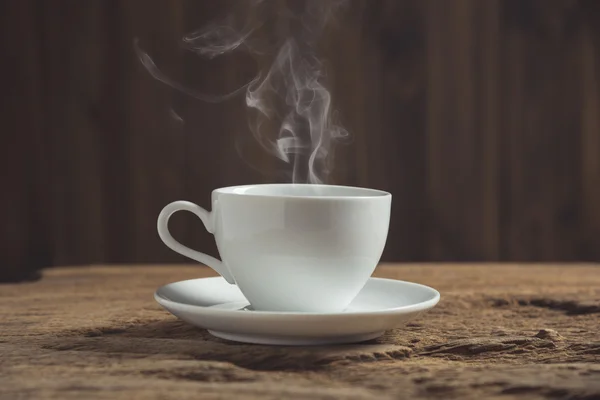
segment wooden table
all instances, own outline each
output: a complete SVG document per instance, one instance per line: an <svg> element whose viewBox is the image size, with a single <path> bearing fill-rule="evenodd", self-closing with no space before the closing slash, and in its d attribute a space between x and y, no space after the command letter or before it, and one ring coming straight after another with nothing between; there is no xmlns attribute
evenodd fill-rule
<svg viewBox="0 0 600 400"><path fill-rule="evenodd" d="M554 399L600 399L600 266L589 265L380 265L375 275L419 282L436 287L443 296L438 306L406 326L389 332L378 340L357 345L295 348L273 347L226 342L179 321L155 304L152 295L157 286L177 280L213 275L212 271L198 266L101 266L51 269L45 272L42 280L34 283L0 285L0 399L207 399L212 398L309 399L396 399L400 398L473 399L549 398Z"/></svg>

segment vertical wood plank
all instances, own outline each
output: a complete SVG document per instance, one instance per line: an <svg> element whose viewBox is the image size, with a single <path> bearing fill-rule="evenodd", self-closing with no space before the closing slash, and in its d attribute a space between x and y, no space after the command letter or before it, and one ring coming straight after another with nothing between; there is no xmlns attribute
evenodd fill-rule
<svg viewBox="0 0 600 400"><path fill-rule="evenodd" d="M88 118L88 97L95 95L102 85L94 74L98 67L99 56L102 52L104 35L94 36L94 30L99 33L97 18L103 14L100 4L94 1L86 3L62 1L52 5L38 3L41 29L41 57L44 85L43 103L45 111L47 149L49 156L51 185L48 195L52 211L53 241L56 256L54 262L58 264L69 264L81 262L99 262L106 259L105 222L104 196L102 158L100 146L102 135L94 129ZM118 150L119 146L116 142L113 147ZM73 31L80 32L76 36Z"/></svg>
<svg viewBox="0 0 600 400"><path fill-rule="evenodd" d="M485 7L475 5L475 1L458 0L451 2L428 1L428 77L427 152L429 172L428 192L430 204L430 257L442 260L486 260L497 254L497 208L495 199L497 195L496 170L495 130L484 130L495 112L492 98L495 88L494 74L495 66L493 51L478 53L473 50L479 45L494 46L496 38L493 7L495 3L491 2ZM473 22L488 18L488 24L477 25ZM484 115L484 123L480 119L480 115ZM487 80L485 85L477 84Z"/></svg>
<svg viewBox="0 0 600 400"><path fill-rule="evenodd" d="M369 149L369 161L379 160L380 170L375 171L379 176L369 178L380 183L376 186L392 193L394 202L385 260L410 260L426 258L427 248L426 244L429 222L427 218L426 167L425 159L427 115L426 100L427 96L426 6L424 2L414 1L385 2L378 23L372 22L373 26L379 26L379 31L371 43L379 53L379 72L370 77L371 82L379 80L380 111L370 115L370 122L375 118L380 120L380 131L371 133L368 143L377 145ZM367 93L367 100L372 97Z"/></svg>
<svg viewBox="0 0 600 400"><path fill-rule="evenodd" d="M174 80L180 81L182 77L182 59L178 44L183 34L183 5L181 1L136 1L121 3L122 43L119 53L121 69L126 70L127 78L120 81L124 95L123 105L128 117L121 133L128 141L129 150L126 163L126 172L130 176L131 214L128 218L134 229L129 252L131 258L137 262L156 262L160 260L186 261L184 257L179 256L162 244L156 232L156 219L160 211L167 203L185 198L186 142L185 122L180 122L173 114L179 112L177 94L166 85L151 78L134 52L134 40L138 40L139 46L150 55L162 71ZM192 219L189 215L175 215L169 229L178 240L187 241L186 230Z"/></svg>
<svg viewBox="0 0 600 400"><path fill-rule="evenodd" d="M476 85L481 99L476 117L478 134L482 136L482 152L480 160L483 173L482 192L481 196L483 208L482 223L483 227L482 247L483 259L488 261L499 260L501 256L500 224L502 219L500 202L501 192L501 173L500 168L501 158L499 132L500 119L498 95L500 83L498 78L499 74L500 23L499 18L500 0L489 0L485 2L475 2L473 5L475 9L475 33L476 37L475 46L477 76Z"/></svg>
<svg viewBox="0 0 600 400"><path fill-rule="evenodd" d="M580 112L582 108L580 88L578 30L581 26L575 3L527 0L502 2L502 29L505 40L501 56L504 82L501 100L506 118L503 127L503 152L505 156L503 167L506 171L503 205L505 212L503 238L506 259L514 260L539 261L577 259L581 224L581 177L579 173L581 130Z"/></svg>
<svg viewBox="0 0 600 400"><path fill-rule="evenodd" d="M581 12L586 16L585 24L581 32L581 77L582 107L581 120L582 133L581 146L582 210L583 215L581 228L583 236L579 258L590 261L600 260L600 247L598 243L600 239L600 5L596 2L588 2Z"/></svg>
<svg viewBox="0 0 600 400"><path fill-rule="evenodd" d="M3 61L3 71L0 81L3 92L0 110L0 121L2 121L0 155L0 181L1 187L0 204L3 214L0 230L1 253L0 264L0 281L16 281L34 279L38 276L37 270L52 263L52 250L49 242L46 204L43 197L47 188L44 184L45 158L41 141L43 133L43 118L41 105L39 101L42 88L38 55L38 43L36 35L36 25L33 1L23 1L15 4L5 3L0 4L0 34L2 38L0 45Z"/></svg>

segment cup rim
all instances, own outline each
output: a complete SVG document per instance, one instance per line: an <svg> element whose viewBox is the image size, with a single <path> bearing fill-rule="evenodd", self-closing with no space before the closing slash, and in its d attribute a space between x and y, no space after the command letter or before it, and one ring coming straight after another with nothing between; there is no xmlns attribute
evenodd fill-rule
<svg viewBox="0 0 600 400"><path fill-rule="evenodd" d="M325 200L327 199L336 200L371 199L392 197L391 193L381 190L356 186L338 185L318 184L296 183L267 183L263 184L250 184L230 186L214 189L212 193L224 194L236 196L262 197L267 198L313 199ZM241 190L256 187L289 187L291 186L302 187L325 188L331 189L335 188L342 189L348 189L357 191L357 194L345 195L321 195L315 194L307 195L303 195L256 193L250 193L242 191L236 191L236 189Z"/></svg>

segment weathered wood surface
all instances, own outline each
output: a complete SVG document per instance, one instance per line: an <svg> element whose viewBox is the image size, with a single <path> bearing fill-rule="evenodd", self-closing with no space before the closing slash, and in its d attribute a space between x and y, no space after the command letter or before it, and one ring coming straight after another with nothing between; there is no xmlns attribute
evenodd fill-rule
<svg viewBox="0 0 600 400"><path fill-rule="evenodd" d="M177 280L212 275L211 270L192 266L60 268L49 270L38 283L0 285L0 399L148 399L229 398L394 399L398 398L491 399L531 398L536 399L600 399L600 267L593 265L436 265L379 266L376 275L425 283L439 289L443 298L434 310L372 342L345 346L288 348L238 344L213 338L206 332L187 325L160 308L151 297L157 286Z"/></svg>

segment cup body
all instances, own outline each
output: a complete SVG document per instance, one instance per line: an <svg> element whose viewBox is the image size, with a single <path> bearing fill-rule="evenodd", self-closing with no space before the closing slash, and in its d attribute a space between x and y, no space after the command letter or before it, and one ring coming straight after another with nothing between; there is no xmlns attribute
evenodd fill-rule
<svg viewBox="0 0 600 400"><path fill-rule="evenodd" d="M333 312L343 311L360 291L372 274L381 257L387 238L392 198L389 193L370 189L328 185L279 184L241 186L216 189L212 194L212 224L217 246L223 263L254 309L266 311Z"/></svg>

